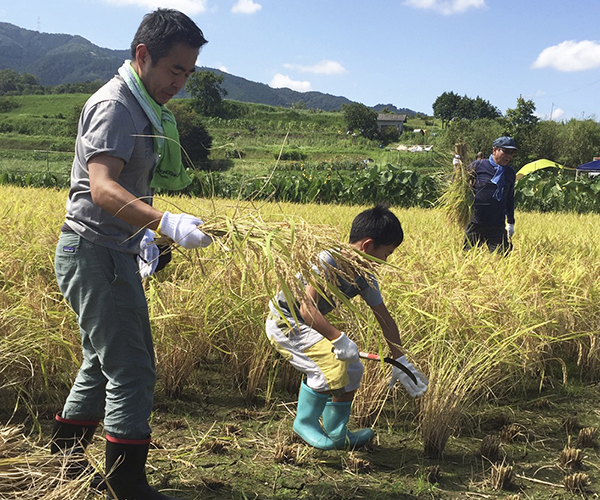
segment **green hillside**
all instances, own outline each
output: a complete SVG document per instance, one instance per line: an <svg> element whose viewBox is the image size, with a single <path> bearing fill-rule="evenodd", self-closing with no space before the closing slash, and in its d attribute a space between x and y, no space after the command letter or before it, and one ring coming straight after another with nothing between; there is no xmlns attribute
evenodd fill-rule
<svg viewBox="0 0 600 500"><path fill-rule="evenodd" d="M239 117L234 119L203 118L204 125L214 140L209 158L214 164L203 165L202 168L232 169L250 172L264 172L273 168L279 155L283 152L283 164L289 163L286 159L297 159L308 165L327 162L352 166L371 160L376 163L396 163L401 159L397 151L381 147L379 143L358 136L346 134L342 113L278 107L268 105L236 102ZM8 111L0 114L0 168L23 169L25 164L12 161L20 156L29 161L33 150L48 150L72 153L79 110L87 98L87 94L59 94L0 97L0 102L11 102ZM421 128L425 123L417 118L409 118L408 128ZM45 156L41 164L31 163L26 167L33 170L48 168ZM178 99L172 102L172 108L184 105L188 99ZM70 161L56 166L57 171L70 168ZM403 136L403 141L415 140L410 133ZM11 157L11 162L3 162L2 157ZM410 160L423 162L425 157Z"/></svg>

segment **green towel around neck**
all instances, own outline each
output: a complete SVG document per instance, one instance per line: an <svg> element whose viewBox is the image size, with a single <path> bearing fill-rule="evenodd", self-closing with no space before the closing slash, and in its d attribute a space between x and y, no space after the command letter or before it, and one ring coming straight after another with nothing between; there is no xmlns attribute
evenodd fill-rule
<svg viewBox="0 0 600 500"><path fill-rule="evenodd" d="M164 105L160 105L149 95L137 73L133 68L130 60L126 60L124 64L119 68L118 73L122 77L149 119L154 129L154 149L159 157L150 186L154 188L161 188L171 190L181 190L190 184L191 180L186 172L182 162L181 147L175 118L172 112Z"/></svg>

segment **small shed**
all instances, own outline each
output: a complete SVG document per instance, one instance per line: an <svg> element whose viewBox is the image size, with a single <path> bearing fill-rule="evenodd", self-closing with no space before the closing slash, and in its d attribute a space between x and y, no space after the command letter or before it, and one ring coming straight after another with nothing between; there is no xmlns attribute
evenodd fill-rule
<svg viewBox="0 0 600 500"><path fill-rule="evenodd" d="M406 121L406 115L404 114L383 113L379 113L377 117L377 125L380 132L386 127L393 127L397 128L399 134L402 134L403 130L403 125Z"/></svg>

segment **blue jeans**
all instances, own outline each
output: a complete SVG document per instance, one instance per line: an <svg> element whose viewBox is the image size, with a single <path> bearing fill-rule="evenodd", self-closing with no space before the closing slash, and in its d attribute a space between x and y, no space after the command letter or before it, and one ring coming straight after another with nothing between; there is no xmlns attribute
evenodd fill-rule
<svg viewBox="0 0 600 500"><path fill-rule="evenodd" d="M80 369L62 412L62 417L74 420L104 420L105 431L111 436L122 439L146 439L151 431L148 421L152 410L156 374L153 344L147 304L136 261L135 256L96 245L71 232L63 232L60 236L55 255L55 270L58 283L62 293L77 315L82 340L83 360Z"/></svg>

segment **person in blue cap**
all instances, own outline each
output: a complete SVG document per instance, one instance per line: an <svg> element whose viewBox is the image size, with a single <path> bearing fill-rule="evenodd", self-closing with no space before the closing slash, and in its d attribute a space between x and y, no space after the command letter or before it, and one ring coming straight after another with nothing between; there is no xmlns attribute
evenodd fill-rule
<svg viewBox="0 0 600 500"><path fill-rule="evenodd" d="M471 186L474 198L470 222L465 229L464 247L466 250L479 245L487 245L490 252L497 252L507 255L512 249L512 237L514 233L514 189L516 177L515 171L509 164L517 149L514 139L504 135L494 141L492 154L486 159L478 159L467 166L467 170L471 177Z"/></svg>

